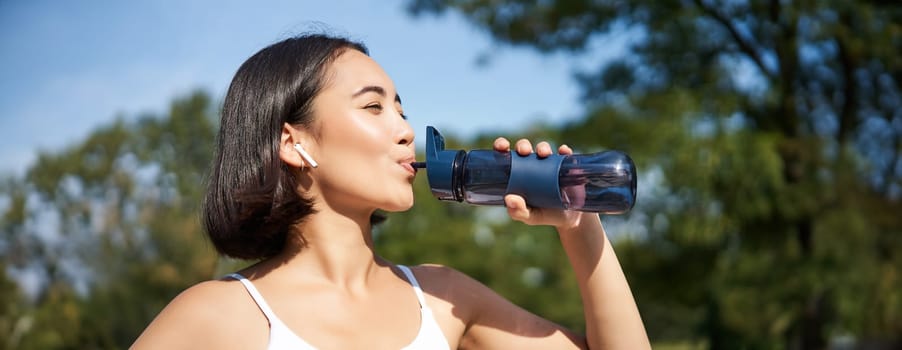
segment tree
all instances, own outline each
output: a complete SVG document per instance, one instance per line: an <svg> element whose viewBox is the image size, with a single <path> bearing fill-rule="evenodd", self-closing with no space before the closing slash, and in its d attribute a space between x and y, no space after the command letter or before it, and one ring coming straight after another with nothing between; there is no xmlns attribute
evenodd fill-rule
<svg viewBox="0 0 902 350"><path fill-rule="evenodd" d="M655 195L635 209L647 219L648 238L624 244L622 257L653 339L661 341L701 338L712 348L825 348L830 340L850 336L864 344L875 341L898 345L902 340L902 282L900 278L902 234L902 95L902 5L887 1L813 1L787 2L694 0L637 2L561 0L556 1L410 0L408 4L413 15L457 11L501 43L533 48L542 53L561 52L591 55L594 40L611 35L630 35L634 38L623 56L577 75L586 108L584 119L562 126L560 137L570 143L621 148L633 155L646 175L659 175Z"/></svg>
<svg viewBox="0 0 902 350"><path fill-rule="evenodd" d="M0 265L20 274L35 274L42 282L30 301L13 313L4 308L3 320L24 319L31 326L18 328L14 347L23 349L72 348L126 348L170 299L191 284L214 277L218 260L203 238L196 212L203 189L203 175L211 158L215 127L209 98L202 92L175 100L166 116L146 115L131 123L119 120L96 130L83 141L59 152L42 152L25 177L8 179L0 194L5 203L0 228L4 243L0 248ZM5 324L0 333L10 328Z"/></svg>

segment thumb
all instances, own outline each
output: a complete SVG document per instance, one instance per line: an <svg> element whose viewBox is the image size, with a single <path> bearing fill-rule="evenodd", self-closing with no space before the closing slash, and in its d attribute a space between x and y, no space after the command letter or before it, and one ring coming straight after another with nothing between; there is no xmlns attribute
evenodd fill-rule
<svg viewBox="0 0 902 350"><path fill-rule="evenodd" d="M525 200L522 196L516 195L506 195L504 198L505 203L509 215L512 219L523 222L527 222L531 216L531 210L527 205Z"/></svg>

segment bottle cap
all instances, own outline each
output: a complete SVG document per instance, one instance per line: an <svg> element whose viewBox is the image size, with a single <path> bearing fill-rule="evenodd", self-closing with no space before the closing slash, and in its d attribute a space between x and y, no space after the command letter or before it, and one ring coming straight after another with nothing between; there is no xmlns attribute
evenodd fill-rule
<svg viewBox="0 0 902 350"><path fill-rule="evenodd" d="M449 200L462 201L463 199L459 184L456 183L460 177L454 174L461 171L460 164L467 153L462 150L452 151L450 150L446 151L444 140L441 134L433 126L427 126L426 162L427 176L431 190L434 196L441 200Z"/></svg>

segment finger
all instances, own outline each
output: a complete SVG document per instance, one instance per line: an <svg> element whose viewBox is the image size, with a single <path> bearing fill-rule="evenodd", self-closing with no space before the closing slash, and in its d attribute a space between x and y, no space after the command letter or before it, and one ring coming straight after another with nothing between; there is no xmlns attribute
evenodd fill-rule
<svg viewBox="0 0 902 350"><path fill-rule="evenodd" d="M507 207L509 216L514 220L522 222L529 225L546 224L562 221L561 216L564 211L556 210L549 210L538 208L529 207L524 198L518 195L507 195L504 199Z"/></svg>
<svg viewBox="0 0 902 350"><path fill-rule="evenodd" d="M524 198L518 195L506 195L504 198L505 203L509 215L512 219L523 222L529 220L530 216L530 211L528 207Z"/></svg>
<svg viewBox="0 0 902 350"><path fill-rule="evenodd" d="M510 150L510 143L507 139L502 137L498 137L498 138L494 140L493 147L496 151L505 152L509 152Z"/></svg>
<svg viewBox="0 0 902 350"><path fill-rule="evenodd" d="M526 139L521 139L516 142L516 149L518 154L522 156L530 155L533 151L531 143Z"/></svg>
<svg viewBox="0 0 902 350"><path fill-rule="evenodd" d="M538 156L542 158L547 157L553 154L552 148L548 142L542 141L543 142L539 142L536 146L536 152Z"/></svg>
<svg viewBox="0 0 902 350"><path fill-rule="evenodd" d="M561 145L558 149L558 153L564 155L568 155L573 154L573 151L568 145L564 144L565 145Z"/></svg>

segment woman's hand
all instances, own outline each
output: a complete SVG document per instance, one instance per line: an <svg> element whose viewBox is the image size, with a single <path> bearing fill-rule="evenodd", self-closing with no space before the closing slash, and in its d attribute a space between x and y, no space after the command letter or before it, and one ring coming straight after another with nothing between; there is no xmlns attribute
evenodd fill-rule
<svg viewBox="0 0 902 350"><path fill-rule="evenodd" d="M509 214L512 219L531 225L550 225L555 227L561 232L569 230L574 228L580 224L582 217L582 212L557 209L535 208L527 206L526 201L522 196L511 194L505 196L505 203ZM533 148L529 140L521 139L516 142L514 151L521 156L525 156L533 153ZM542 141L537 144L535 151L539 158L544 158L554 154L549 143ZM493 146L496 151L507 152L511 151L510 142L503 137L499 137L494 142ZM567 155L574 153L568 145L563 145L558 148L558 154Z"/></svg>

